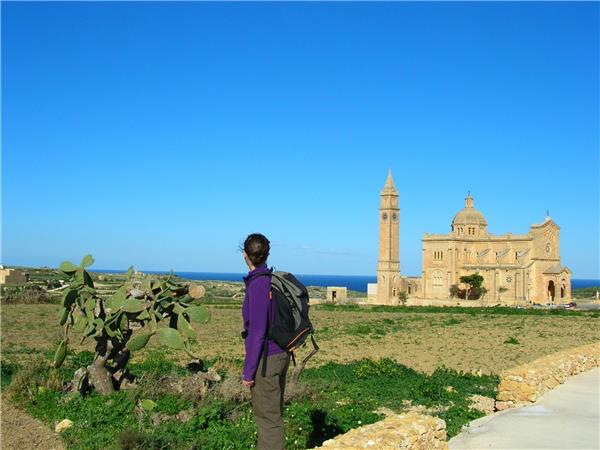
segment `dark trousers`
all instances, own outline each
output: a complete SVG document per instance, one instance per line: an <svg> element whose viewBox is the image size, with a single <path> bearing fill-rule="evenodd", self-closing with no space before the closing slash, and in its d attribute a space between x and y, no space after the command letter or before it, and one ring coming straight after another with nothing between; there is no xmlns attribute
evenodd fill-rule
<svg viewBox="0 0 600 450"><path fill-rule="evenodd" d="M256 420L258 431L258 450L283 450L285 446L284 426L283 417L284 394L286 375L289 366L290 358L287 352L267 357L267 364L266 377L262 376L263 357L262 356L255 377L255 383L251 389L252 409Z"/></svg>

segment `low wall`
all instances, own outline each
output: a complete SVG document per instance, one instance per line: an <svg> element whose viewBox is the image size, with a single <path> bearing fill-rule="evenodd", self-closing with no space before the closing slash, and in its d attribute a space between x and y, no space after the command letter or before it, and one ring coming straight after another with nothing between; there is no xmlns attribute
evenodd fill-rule
<svg viewBox="0 0 600 450"><path fill-rule="evenodd" d="M442 419L413 412L403 414L391 414L381 421L355 429L324 442L322 446L314 449L330 450L335 449L375 449L379 450L394 449L429 450L448 449L446 438L446 424Z"/></svg>
<svg viewBox="0 0 600 450"><path fill-rule="evenodd" d="M530 304L522 302L518 303L501 301L495 301L492 299L487 299L487 297L483 303L480 299L475 300L453 299L443 299L427 298L409 297L404 305L409 306L426 306L449 307L491 307L496 305L513 307L521 305L522 306L530 306ZM366 304L373 305L384 305L377 302L377 297L373 296L367 299ZM395 300L395 303L389 305L399 305L402 303L398 300Z"/></svg>
<svg viewBox="0 0 600 450"><path fill-rule="evenodd" d="M568 377L591 369L600 366L600 342L562 351L510 369L502 374L499 390L496 400L496 409L501 410L533 403L542 395L556 386L565 382Z"/></svg>

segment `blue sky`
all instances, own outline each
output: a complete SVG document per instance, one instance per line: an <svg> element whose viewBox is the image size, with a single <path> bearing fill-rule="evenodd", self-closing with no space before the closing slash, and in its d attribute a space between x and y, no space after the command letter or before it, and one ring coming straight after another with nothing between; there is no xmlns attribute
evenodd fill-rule
<svg viewBox="0 0 600 450"><path fill-rule="evenodd" d="M271 264L297 273L372 274L376 272L379 193L391 167L401 199L401 272L418 275L421 265L421 238L424 232L445 233L469 189L493 233L522 233L545 216L546 208L561 227L561 261L573 270L573 278L599 278L599 89L599 3L121 3L2 3L2 263L56 266L63 259L79 260L84 253L94 254L97 268L124 268L131 264L146 270L237 272L246 270L237 248L248 232L263 231L273 242Z"/></svg>

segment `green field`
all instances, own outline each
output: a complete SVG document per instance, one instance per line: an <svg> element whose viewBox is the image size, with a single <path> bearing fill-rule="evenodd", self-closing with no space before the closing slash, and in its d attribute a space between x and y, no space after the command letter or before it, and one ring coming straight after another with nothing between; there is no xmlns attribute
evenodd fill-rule
<svg viewBox="0 0 600 450"><path fill-rule="evenodd" d="M495 308L373 307L318 305L312 308L312 316L321 350L312 360L288 399L285 410L287 449L309 448L345 431L380 419L382 406L398 412L417 407L444 419L451 437L465 424L484 413L470 407L469 396L476 394L494 398L501 371L559 350L600 341L600 312ZM202 374L211 367L220 375L220 381L209 382L206 392L200 393L193 383L196 375L186 368L190 358L184 353L166 349L155 342L133 356L129 369L138 378L135 388L106 396L90 393L83 396L68 393L68 384L77 368L90 364L94 345L73 340L64 367L51 369L53 353L63 333L58 321L58 296L50 295L39 304L28 298L25 304L14 298L2 303L2 398L50 426L65 418L73 420L74 426L61 435L68 448L182 448L250 448L255 441L255 427L247 397L239 382L244 348L239 335L241 323L240 311L243 284L203 281L207 294L201 301L209 307L212 317L210 322L198 328L198 336L192 350L202 358ZM110 295L123 280L124 275L93 274L95 285L103 295ZM48 270L32 273L30 284L49 287L60 286L60 273ZM141 407L153 403L151 410Z"/></svg>

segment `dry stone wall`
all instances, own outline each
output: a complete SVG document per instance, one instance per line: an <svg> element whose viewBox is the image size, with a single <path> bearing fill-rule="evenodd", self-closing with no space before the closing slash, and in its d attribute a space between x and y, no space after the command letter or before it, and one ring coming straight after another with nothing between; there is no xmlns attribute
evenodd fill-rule
<svg viewBox="0 0 600 450"><path fill-rule="evenodd" d="M600 342L556 353L506 371L502 376L495 404L497 411L535 402L541 395L566 381L568 377L600 366ZM446 438L446 423L441 419L414 411L403 414L395 414L390 411L384 420L355 429L324 442L322 446L313 450L329 450L338 449L353 450L366 449L389 450L394 449L427 450L448 449ZM472 399L473 406L488 413L493 413L493 399L477 396Z"/></svg>
<svg viewBox="0 0 600 450"><path fill-rule="evenodd" d="M394 449L429 450L448 449L446 438L446 424L442 419L414 412L403 414L391 414L381 421L355 429L324 442L322 446L315 449L325 450L340 449L351 450L366 449L389 450Z"/></svg>
<svg viewBox="0 0 600 450"><path fill-rule="evenodd" d="M540 358L530 363L515 367L503 373L499 387L499 391L496 400L496 409L501 410L533 403L543 394L566 381L568 377L591 369L600 366L600 342L566 350Z"/></svg>

